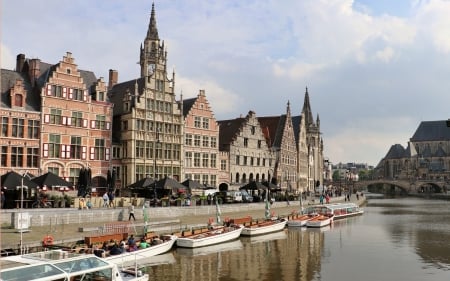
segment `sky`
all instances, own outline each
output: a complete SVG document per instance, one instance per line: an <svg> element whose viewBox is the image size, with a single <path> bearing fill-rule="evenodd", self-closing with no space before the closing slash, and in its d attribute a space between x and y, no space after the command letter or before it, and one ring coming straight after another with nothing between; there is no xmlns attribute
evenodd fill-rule
<svg viewBox="0 0 450 281"><path fill-rule="evenodd" d="M176 72L175 91L179 99L196 97L200 89L204 90L217 120L233 119L245 115L251 110L258 116L273 116L285 114L288 101L293 115L301 114L307 87L314 117L319 117L324 147L324 156L332 163L365 163L376 166L394 144L407 145L421 121L447 120L450 116L450 0L312 0L154 0L44 0L0 0L0 68L15 70L16 55L23 53L28 58L38 58L47 63L57 64L67 52L71 52L79 69L92 71L107 82L109 69L118 70L120 83L140 77L139 51L147 33L152 3L155 4L157 25L160 38L167 48L169 73Z"/></svg>

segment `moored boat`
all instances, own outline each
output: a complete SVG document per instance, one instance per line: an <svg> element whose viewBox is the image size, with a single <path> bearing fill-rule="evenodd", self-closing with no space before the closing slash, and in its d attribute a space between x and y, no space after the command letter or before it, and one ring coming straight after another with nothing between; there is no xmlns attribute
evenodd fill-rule
<svg viewBox="0 0 450 281"><path fill-rule="evenodd" d="M309 227L322 227L330 225L332 223L333 219L334 216L331 214L319 214L319 215L306 222L306 226Z"/></svg>
<svg viewBox="0 0 450 281"><path fill-rule="evenodd" d="M251 236L262 235L280 231L284 229L288 220L285 218L275 218L273 219L266 219L259 221L251 221L247 224L244 224L244 227L241 234L243 236Z"/></svg>
<svg viewBox="0 0 450 281"><path fill-rule="evenodd" d="M294 214L290 216L287 223L288 227L299 227L306 226L307 221L308 221L319 215L316 213L313 213L309 214Z"/></svg>
<svg viewBox="0 0 450 281"><path fill-rule="evenodd" d="M329 214L334 215L334 220L346 218L352 216L360 215L364 213L364 210L354 203L349 202L347 203L337 203L322 205L311 206L306 209L305 213L311 214L315 213L320 214Z"/></svg>
<svg viewBox="0 0 450 281"><path fill-rule="evenodd" d="M77 254L59 250L53 250L42 252L22 255L3 257L1 260L2 264L8 264L6 268L2 266L0 273L1 281L28 281L32 280L49 281L74 280L89 280L134 281L149 281L149 274L144 274L135 267L119 269L118 265L100 258L92 254Z"/></svg>
<svg viewBox="0 0 450 281"><path fill-rule="evenodd" d="M176 241L177 247L195 248L213 245L230 241L234 240L239 238L243 229L243 225L232 225L228 226L217 226L201 229L196 232L192 233L188 233L184 232Z"/></svg>

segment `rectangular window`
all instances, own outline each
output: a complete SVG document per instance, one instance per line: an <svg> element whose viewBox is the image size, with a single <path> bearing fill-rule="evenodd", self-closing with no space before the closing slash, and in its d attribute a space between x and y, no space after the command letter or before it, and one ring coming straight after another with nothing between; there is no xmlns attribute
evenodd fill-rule
<svg viewBox="0 0 450 281"><path fill-rule="evenodd" d="M248 147L248 140L249 142L248 138L244 138L244 147Z"/></svg>
<svg viewBox="0 0 450 281"><path fill-rule="evenodd" d="M105 130L106 128L106 116L102 115L97 115L96 118L95 123L96 121L95 126L95 128L98 129Z"/></svg>
<svg viewBox="0 0 450 281"><path fill-rule="evenodd" d="M8 135L8 119L9 121L8 117L2 117L1 120L1 136L3 137L7 137Z"/></svg>
<svg viewBox="0 0 450 281"><path fill-rule="evenodd" d="M192 146L192 136L193 135L189 134L184 135L186 136L185 139L185 145L188 146Z"/></svg>
<svg viewBox="0 0 450 281"><path fill-rule="evenodd" d="M136 158L144 158L145 144L145 142L144 141L136 140L135 155Z"/></svg>
<svg viewBox="0 0 450 281"><path fill-rule="evenodd" d="M203 124L202 122L203 129L209 129L209 118L205 117L203 119Z"/></svg>
<svg viewBox="0 0 450 281"><path fill-rule="evenodd" d="M189 168L192 167L192 152L185 152L185 167Z"/></svg>
<svg viewBox="0 0 450 281"><path fill-rule="evenodd" d="M61 136L56 134L50 134L49 138L48 151L48 157L53 158L58 158L60 157L61 147Z"/></svg>
<svg viewBox="0 0 450 281"><path fill-rule="evenodd" d="M50 172L58 176L59 174L59 168L57 167L48 167L48 172Z"/></svg>
<svg viewBox="0 0 450 281"><path fill-rule="evenodd" d="M84 91L80 89L73 89L73 100L83 101Z"/></svg>
<svg viewBox="0 0 450 281"><path fill-rule="evenodd" d="M208 185L208 174L203 174L202 177L202 182L204 185Z"/></svg>
<svg viewBox="0 0 450 281"><path fill-rule="evenodd" d="M39 133L40 121L38 120L28 120L28 138L37 139L39 139Z"/></svg>
<svg viewBox="0 0 450 281"><path fill-rule="evenodd" d="M260 166L260 158L258 156L257 161L257 166Z"/></svg>
<svg viewBox="0 0 450 281"><path fill-rule="evenodd" d="M202 141L202 146L205 147L209 147L209 137L207 136L203 136Z"/></svg>
<svg viewBox="0 0 450 281"><path fill-rule="evenodd" d="M235 162L236 165L240 165L240 159L239 155L236 155Z"/></svg>
<svg viewBox="0 0 450 281"><path fill-rule="evenodd" d="M0 164L2 167L6 167L7 165L8 147L6 146L1 146L0 157Z"/></svg>
<svg viewBox="0 0 450 281"><path fill-rule="evenodd" d="M210 186L215 187L216 187L217 183L216 175L210 175Z"/></svg>
<svg viewBox="0 0 450 281"><path fill-rule="evenodd" d="M200 147L201 140L201 136L199 135L195 135L194 138L194 146L199 147Z"/></svg>
<svg viewBox="0 0 450 281"><path fill-rule="evenodd" d="M39 149L37 148L27 148L27 167L38 167L39 151Z"/></svg>
<svg viewBox="0 0 450 281"><path fill-rule="evenodd" d="M105 140L103 139L95 139L94 155L94 159L92 160L105 160L105 149L106 151L105 144Z"/></svg>
<svg viewBox="0 0 450 281"><path fill-rule="evenodd" d="M11 147L11 166L14 167L23 167L23 154L24 150L23 147Z"/></svg>
<svg viewBox="0 0 450 281"><path fill-rule="evenodd" d="M172 156L172 144L166 143L164 147L164 159L168 159L169 160L173 158L171 158Z"/></svg>
<svg viewBox="0 0 450 281"><path fill-rule="evenodd" d="M62 124L62 111L59 109L51 109L50 118L49 123L51 124L55 124L59 125Z"/></svg>
<svg viewBox="0 0 450 281"><path fill-rule="evenodd" d="M24 138L24 119L14 118L12 120L12 137L23 138Z"/></svg>
<svg viewBox="0 0 450 281"><path fill-rule="evenodd" d="M217 146L217 138L215 137L211 137L210 140L210 144L212 148L216 148Z"/></svg>
<svg viewBox="0 0 450 281"><path fill-rule="evenodd" d="M205 153L203 153L202 158L202 167L207 168L209 163L209 154Z"/></svg>
<svg viewBox="0 0 450 281"><path fill-rule="evenodd" d="M221 160L221 171L226 171L226 160Z"/></svg>
<svg viewBox="0 0 450 281"><path fill-rule="evenodd" d="M82 153L82 145L81 147L82 142L82 138L79 136L71 136L70 154L70 158L75 159L81 159Z"/></svg>
<svg viewBox="0 0 450 281"><path fill-rule="evenodd" d="M83 116L82 112L72 112L71 123L72 126L79 127L83 127Z"/></svg>
<svg viewBox="0 0 450 281"><path fill-rule="evenodd" d="M262 144L261 140L258 140L258 145L257 143L258 149L261 149L261 144Z"/></svg>
<svg viewBox="0 0 450 281"><path fill-rule="evenodd" d="M250 157L250 165L253 166L254 166L254 157Z"/></svg>
<svg viewBox="0 0 450 281"><path fill-rule="evenodd" d="M245 165L246 167L247 163L247 156L244 156L243 162L244 161L243 165Z"/></svg>
<svg viewBox="0 0 450 281"><path fill-rule="evenodd" d="M200 167L200 153L194 153L194 167Z"/></svg>
<svg viewBox="0 0 450 281"><path fill-rule="evenodd" d="M217 164L216 166L217 159L216 154L211 154L210 157L210 167L212 168L216 168Z"/></svg>
<svg viewBox="0 0 450 281"><path fill-rule="evenodd" d="M80 170L80 168L69 168L69 177L66 179L67 181L73 183L71 184L76 184L78 183L78 179Z"/></svg>
<svg viewBox="0 0 450 281"><path fill-rule="evenodd" d="M181 145L177 144L174 144L173 147L173 154L172 156L173 160L177 160L179 161L181 160L180 156L181 158Z"/></svg>
<svg viewBox="0 0 450 281"><path fill-rule="evenodd" d="M194 119L194 127L196 128L200 128L201 126L201 118L199 116L195 116Z"/></svg>
<svg viewBox="0 0 450 281"><path fill-rule="evenodd" d="M194 180L198 182L201 182L200 177L200 175L198 174L194 174Z"/></svg>
<svg viewBox="0 0 450 281"><path fill-rule="evenodd" d="M55 97L62 97L63 93L62 87L57 85L52 85L52 88L51 95Z"/></svg>

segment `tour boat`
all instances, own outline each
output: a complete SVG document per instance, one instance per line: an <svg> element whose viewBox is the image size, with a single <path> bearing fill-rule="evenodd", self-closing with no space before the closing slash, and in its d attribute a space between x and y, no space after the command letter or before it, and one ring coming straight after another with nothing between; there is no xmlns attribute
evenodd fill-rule
<svg viewBox="0 0 450 281"><path fill-rule="evenodd" d="M313 213L309 214L295 214L290 216L287 223L288 227L299 227L306 226L307 221L308 221L319 215L316 213Z"/></svg>
<svg viewBox="0 0 450 281"><path fill-rule="evenodd" d="M216 226L208 228L200 229L199 228L198 232L194 231L183 232L180 237L176 240L177 247L194 248L208 246L226 242L234 240L239 238L243 229L243 225L231 225L229 226Z"/></svg>
<svg viewBox="0 0 450 281"><path fill-rule="evenodd" d="M47 281L77 280L114 281L149 281L149 275L143 273L135 267L119 269L118 265L112 262L102 259L92 254L78 254L60 250L51 250L47 251L21 255L11 256L1 258L2 269L0 275L2 281L28 281L32 280Z"/></svg>
<svg viewBox="0 0 450 281"><path fill-rule="evenodd" d="M310 214L316 213L319 214L330 214L334 215L334 220L346 218L352 216L360 215L364 213L364 210L354 203L349 202L347 203L337 203L311 206L306 209L305 213Z"/></svg>
<svg viewBox="0 0 450 281"><path fill-rule="evenodd" d="M322 227L330 225L332 223L333 219L334 216L331 214L319 214L319 215L306 222L306 226L309 227Z"/></svg>
<svg viewBox="0 0 450 281"><path fill-rule="evenodd" d="M131 252L127 251L121 254L117 255L110 255L103 258L103 259L108 261L113 262L119 265L126 263L132 262L158 255L165 253L171 250L176 241L178 237L174 235L163 235L152 237L152 243L146 248L142 249L138 249Z"/></svg>

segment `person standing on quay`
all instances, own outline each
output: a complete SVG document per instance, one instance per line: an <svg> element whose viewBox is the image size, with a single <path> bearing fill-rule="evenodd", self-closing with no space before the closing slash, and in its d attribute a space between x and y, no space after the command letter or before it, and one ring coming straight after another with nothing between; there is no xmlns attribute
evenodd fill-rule
<svg viewBox="0 0 450 281"><path fill-rule="evenodd" d="M134 221L136 220L134 214L134 206L132 203L129 207L129 221L130 221L132 217Z"/></svg>

